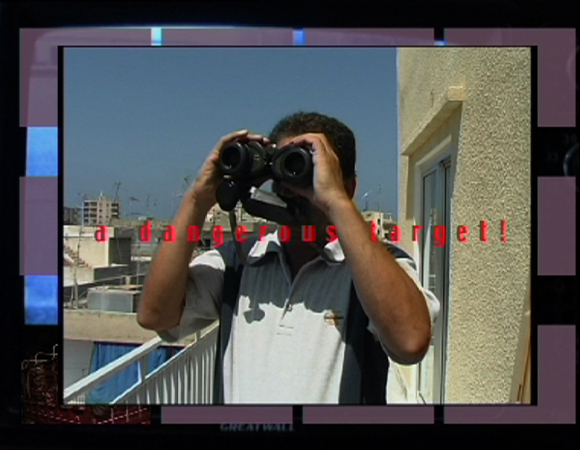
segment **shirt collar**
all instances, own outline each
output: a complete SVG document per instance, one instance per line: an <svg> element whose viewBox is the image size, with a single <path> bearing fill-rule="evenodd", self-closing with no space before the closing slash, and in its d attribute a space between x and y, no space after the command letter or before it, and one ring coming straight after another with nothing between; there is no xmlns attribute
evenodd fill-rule
<svg viewBox="0 0 580 450"><path fill-rule="evenodd" d="M280 227L277 230L266 235L262 240L257 239L255 243L250 250L248 254L248 263L251 264L256 263L270 253L274 253L283 254L283 249L280 237ZM338 264L343 262L345 258L338 239L328 242L324 247L320 258L329 264Z"/></svg>

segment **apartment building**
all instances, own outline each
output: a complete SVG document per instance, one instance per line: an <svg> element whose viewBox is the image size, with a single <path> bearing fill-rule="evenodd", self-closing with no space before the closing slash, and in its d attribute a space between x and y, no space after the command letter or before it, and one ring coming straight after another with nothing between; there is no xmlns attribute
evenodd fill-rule
<svg viewBox="0 0 580 450"><path fill-rule="evenodd" d="M108 225L112 218L120 219L120 203L111 200L101 193L96 200L85 199L83 205L83 225L89 226Z"/></svg>

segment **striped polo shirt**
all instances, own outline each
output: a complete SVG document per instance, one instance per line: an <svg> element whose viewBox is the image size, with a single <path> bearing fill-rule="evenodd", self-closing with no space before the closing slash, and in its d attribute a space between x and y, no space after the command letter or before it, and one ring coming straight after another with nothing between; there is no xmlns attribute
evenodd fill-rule
<svg viewBox="0 0 580 450"><path fill-rule="evenodd" d="M241 245L248 261L241 278L238 302L234 312L231 331L223 362L224 402L239 404L338 404L345 347L345 328L352 278L338 239L327 243L322 254L304 265L292 280L277 230L260 240L249 240ZM165 340L175 342L219 319L225 267L237 261L234 241L227 241L222 246L196 257L190 264L185 306L179 325L173 329L158 333ZM412 259L403 250L395 252L396 260L415 282L424 295L433 324L439 309L439 302L432 293L422 288ZM369 329L378 340L377 334L371 321Z"/></svg>

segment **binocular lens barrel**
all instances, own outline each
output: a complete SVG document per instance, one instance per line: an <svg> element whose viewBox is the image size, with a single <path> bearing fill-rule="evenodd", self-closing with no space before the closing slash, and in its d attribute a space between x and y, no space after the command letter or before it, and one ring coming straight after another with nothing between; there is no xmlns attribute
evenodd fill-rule
<svg viewBox="0 0 580 450"><path fill-rule="evenodd" d="M283 171L295 177L300 176L305 170L307 166L307 162L303 154L298 152L293 152L288 155L285 159L282 166Z"/></svg>
<svg viewBox="0 0 580 450"><path fill-rule="evenodd" d="M224 167L231 168L235 168L240 164L241 160L241 156L239 150L231 147L225 150L222 159Z"/></svg>
<svg viewBox="0 0 580 450"><path fill-rule="evenodd" d="M234 175L243 171L243 162L247 160L247 149L237 143L235 143L224 148L220 156L220 166L224 174L229 175Z"/></svg>
<svg viewBox="0 0 580 450"><path fill-rule="evenodd" d="M238 141L230 144L223 149L219 157L219 165L223 174L230 177L219 185L217 194L218 202L223 210L227 211L232 210L241 198L242 194L248 190L254 180L266 177L271 177L276 180L283 181L302 186L307 186L312 183L313 171L312 155L309 149L297 146L289 146L278 149L273 145L263 146L258 141L242 142Z"/></svg>
<svg viewBox="0 0 580 450"><path fill-rule="evenodd" d="M312 154L308 149L301 147L290 147L281 150L278 156L274 161L272 165L272 172L277 179L291 183L295 185L306 186L312 184L313 168Z"/></svg>

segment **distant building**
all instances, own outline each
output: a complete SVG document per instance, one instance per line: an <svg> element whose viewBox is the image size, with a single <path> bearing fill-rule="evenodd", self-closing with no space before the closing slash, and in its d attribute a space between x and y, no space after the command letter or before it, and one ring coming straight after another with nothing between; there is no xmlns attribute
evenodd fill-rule
<svg viewBox="0 0 580 450"><path fill-rule="evenodd" d="M362 211L361 213L365 221L371 226L373 222L376 224L376 234L381 240L390 239L392 227L396 224L393 219L392 214L379 211Z"/></svg>
<svg viewBox="0 0 580 450"><path fill-rule="evenodd" d="M63 234L64 240L63 254L64 262L64 287L74 284L75 277L78 283L90 283L105 278L111 278L129 275L131 267L131 245L133 233L132 229L113 228L109 229L109 238L107 242L101 242L96 240L97 227L83 226L71 226L64 226Z"/></svg>
<svg viewBox="0 0 580 450"><path fill-rule="evenodd" d="M85 200L83 206L83 217L84 225L89 226L108 225L112 218L120 218L120 203L109 200L102 192L97 200Z"/></svg>
<svg viewBox="0 0 580 450"><path fill-rule="evenodd" d="M221 225L229 225L229 212L222 210L217 203L211 208L206 217L205 222L206 226ZM267 220L259 217L252 216L245 211L240 203L238 203L234 210L238 224L247 223L267 223Z"/></svg>
<svg viewBox="0 0 580 450"><path fill-rule="evenodd" d="M167 226L172 224L172 220L159 219L152 217L141 216L137 218L127 219L113 218L111 221L109 226L113 227L134 228L140 229L142 226L147 224L147 222L151 222L152 229L163 228Z"/></svg>
<svg viewBox="0 0 580 450"><path fill-rule="evenodd" d="M81 221L81 209L77 207L64 207L64 211L63 224L66 225L80 225Z"/></svg>

